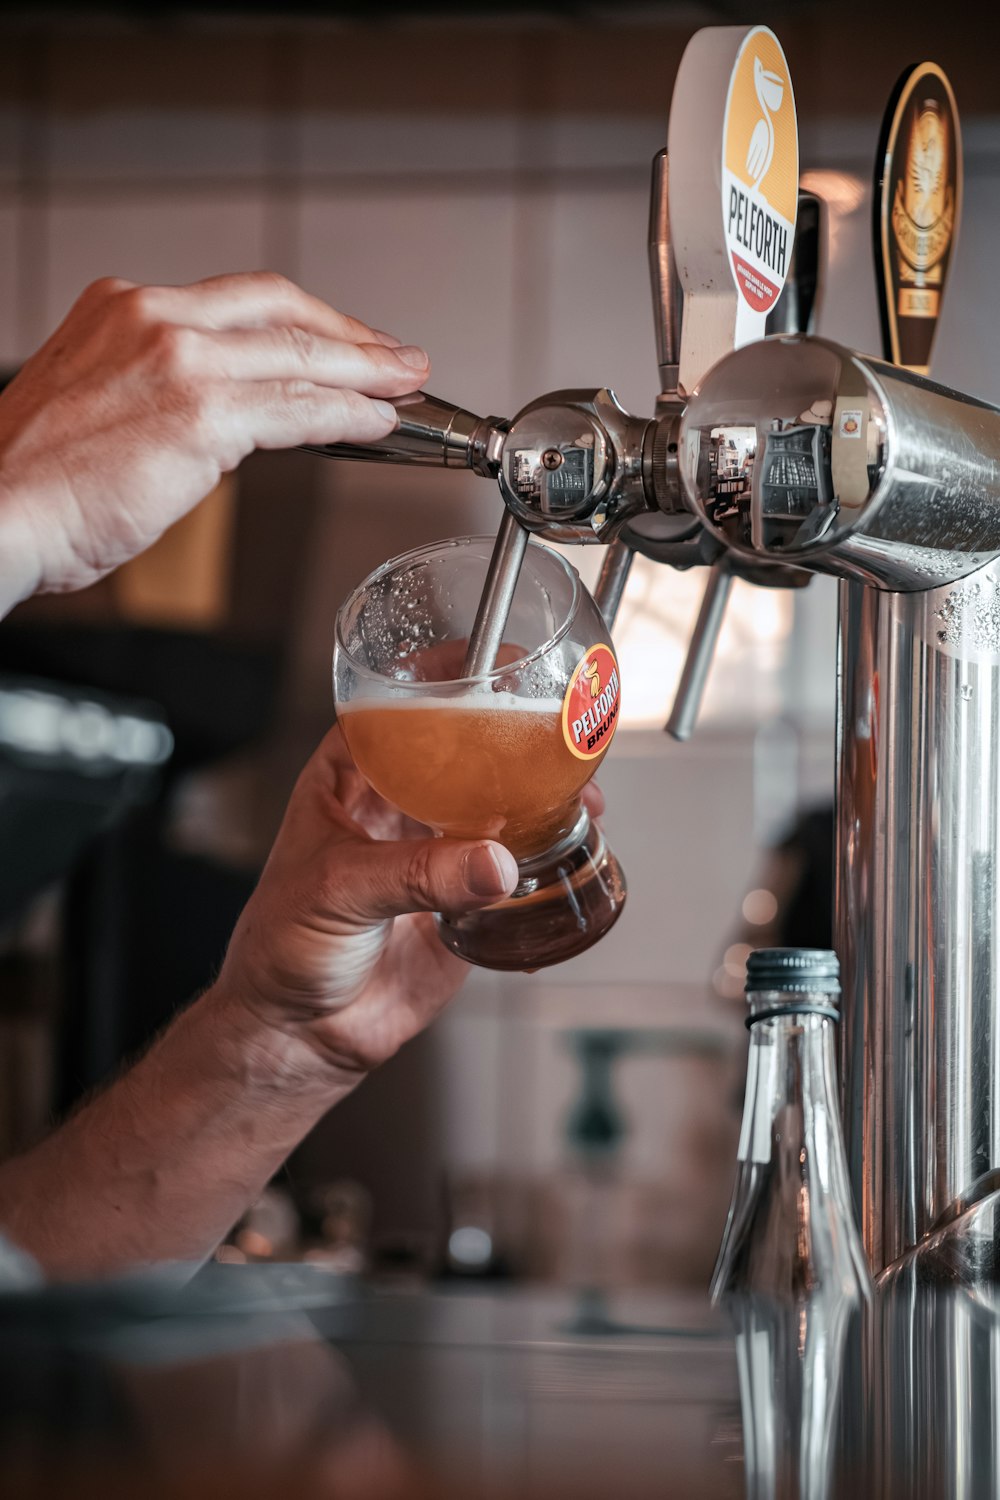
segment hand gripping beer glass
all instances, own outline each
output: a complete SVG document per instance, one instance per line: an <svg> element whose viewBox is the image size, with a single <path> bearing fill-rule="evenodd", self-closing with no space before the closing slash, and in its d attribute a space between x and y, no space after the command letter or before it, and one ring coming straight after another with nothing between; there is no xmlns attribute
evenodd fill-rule
<svg viewBox="0 0 1000 1500"><path fill-rule="evenodd" d="M581 801L581 791L604 757L617 724L620 702L619 668L602 615L573 568L558 553L533 541L528 545L495 669L472 678L462 675L467 644L494 543L493 537L466 537L425 546L388 562L369 576L344 603L336 622L334 690L338 718L353 759L372 787L400 810L445 837L495 839L518 859L519 881L511 897L473 914L438 916L440 936L448 948L474 964L501 970L532 970L570 958L591 946L614 924L625 902L625 882L619 863Z"/></svg>

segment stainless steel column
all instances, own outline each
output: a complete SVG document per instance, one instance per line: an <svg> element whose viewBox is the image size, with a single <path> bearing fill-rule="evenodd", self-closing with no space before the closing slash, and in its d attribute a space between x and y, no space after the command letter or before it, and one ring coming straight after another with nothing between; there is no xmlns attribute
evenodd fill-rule
<svg viewBox="0 0 1000 1500"><path fill-rule="evenodd" d="M1000 881L1000 563L994 562L960 581L919 593L888 593L849 582L841 584L838 747L837 940L843 979L842 1071L848 1158L865 1247L876 1273L910 1249L944 1216L957 1273L970 1280L968 1266L996 1259L966 1254L974 1218L966 1210L997 1189L1000 1155Z"/></svg>

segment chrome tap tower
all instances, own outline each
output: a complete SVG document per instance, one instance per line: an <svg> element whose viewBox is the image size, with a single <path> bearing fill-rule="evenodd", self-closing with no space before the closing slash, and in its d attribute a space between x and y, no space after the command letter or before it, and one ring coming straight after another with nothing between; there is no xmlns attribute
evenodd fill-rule
<svg viewBox="0 0 1000 1500"><path fill-rule="evenodd" d="M959 211L960 149L951 91L929 86L927 64L895 103L895 123L940 171L951 198L914 204L887 169L885 214L908 254L883 281L892 363L852 352L806 332L816 265L795 265L793 242L798 165L791 81L777 40L761 27L708 29L693 37L676 80L667 152L654 161L650 249L661 392L651 419L628 416L610 391L559 391L534 400L511 420L481 418L426 395L400 403L400 429L381 445L320 449L330 456L467 467L497 481L506 510L470 653L480 665L496 647L527 531L552 540L611 543L597 595L611 623L636 550L670 565L706 564L712 571L670 727L682 739L690 732L733 575L766 585L802 585L814 571L841 578L838 736L836 941L844 979L842 1081L849 1162L865 1247L875 1273L904 1265L919 1277L974 1282L993 1278L998 1265L994 1221L1000 1198L1000 435L1000 410L929 381L925 371ZM816 218L817 203L804 194L798 215ZM761 342L767 316L784 331ZM903 346L914 331L925 340L917 354Z"/></svg>

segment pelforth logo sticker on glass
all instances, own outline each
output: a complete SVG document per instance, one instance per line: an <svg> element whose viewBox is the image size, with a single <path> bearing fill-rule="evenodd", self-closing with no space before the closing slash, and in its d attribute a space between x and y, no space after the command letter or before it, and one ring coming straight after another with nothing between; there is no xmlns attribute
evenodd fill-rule
<svg viewBox="0 0 1000 1500"><path fill-rule="evenodd" d="M573 672L564 697L562 712L562 731L567 746L576 757L586 761L600 755L607 749L616 728L620 704L620 685L618 663L610 645L599 643L590 647Z"/></svg>
<svg viewBox="0 0 1000 1500"><path fill-rule="evenodd" d="M798 138L795 105L789 70L779 41L767 27L756 27L747 34L738 54L729 82L723 131L722 184L724 230L730 265L739 296L735 343L741 345L764 336L766 316L776 302L787 278L794 239L798 189Z"/></svg>
<svg viewBox="0 0 1000 1500"><path fill-rule="evenodd" d="M959 124L953 93L944 72L934 63L922 63L904 73L886 112L876 164L875 204L875 234L879 275L884 279L882 306L884 346L893 362L921 373L927 372L949 261L955 246L962 196L962 160Z"/></svg>

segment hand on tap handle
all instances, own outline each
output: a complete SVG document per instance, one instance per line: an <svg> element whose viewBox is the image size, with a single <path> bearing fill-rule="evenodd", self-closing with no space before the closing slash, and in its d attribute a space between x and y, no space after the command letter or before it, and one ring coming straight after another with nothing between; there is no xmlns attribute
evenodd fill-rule
<svg viewBox="0 0 1000 1500"><path fill-rule="evenodd" d="M471 468L482 475L494 477L497 471L500 441L504 425L499 418L483 418L421 390L393 399L398 424L385 437L361 442L304 443L304 449L330 458L447 467Z"/></svg>
<svg viewBox="0 0 1000 1500"><path fill-rule="evenodd" d="M34 591L64 591L88 585L141 551L192 508L253 450L349 440L358 444L383 439L399 420L390 400L418 390L430 373L427 354L338 311L276 274L252 273L216 277L187 287L142 287L120 280L100 280L85 291L57 330L0 397L0 614Z"/></svg>

